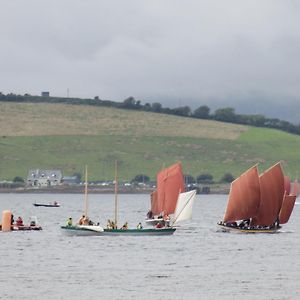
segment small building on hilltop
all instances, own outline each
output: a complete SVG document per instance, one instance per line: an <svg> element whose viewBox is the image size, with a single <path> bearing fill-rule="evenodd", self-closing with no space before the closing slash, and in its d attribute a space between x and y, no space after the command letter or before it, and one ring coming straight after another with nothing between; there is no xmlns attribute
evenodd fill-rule
<svg viewBox="0 0 300 300"><path fill-rule="evenodd" d="M55 170L35 169L31 169L28 173L26 184L28 186L39 187L43 187L56 186L61 184L62 182L62 172L59 170Z"/></svg>

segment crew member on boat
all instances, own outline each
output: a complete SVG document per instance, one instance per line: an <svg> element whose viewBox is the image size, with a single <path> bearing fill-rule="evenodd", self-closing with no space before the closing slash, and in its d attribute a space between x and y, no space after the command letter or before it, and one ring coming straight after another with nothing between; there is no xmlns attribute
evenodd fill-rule
<svg viewBox="0 0 300 300"><path fill-rule="evenodd" d="M19 216L16 221L16 226L23 226L23 221L21 217Z"/></svg>
<svg viewBox="0 0 300 300"><path fill-rule="evenodd" d="M121 228L123 230L127 230L128 228L128 223L127 220Z"/></svg>
<svg viewBox="0 0 300 300"><path fill-rule="evenodd" d="M67 221L67 226L72 226L72 217L69 217Z"/></svg>
<svg viewBox="0 0 300 300"><path fill-rule="evenodd" d="M153 213L150 209L147 213L147 219L153 219L154 218Z"/></svg>
<svg viewBox="0 0 300 300"><path fill-rule="evenodd" d="M137 226L137 229L140 229L138 230L143 229L143 227L140 221Z"/></svg>
<svg viewBox="0 0 300 300"><path fill-rule="evenodd" d="M112 227L112 223L110 219L108 219L107 222L107 229L114 229Z"/></svg>
<svg viewBox="0 0 300 300"><path fill-rule="evenodd" d="M78 224L81 225L89 225L89 220L85 215L81 215L83 216L79 219Z"/></svg>
<svg viewBox="0 0 300 300"><path fill-rule="evenodd" d="M164 226L162 222L158 222L155 227L158 228L163 228Z"/></svg>
<svg viewBox="0 0 300 300"><path fill-rule="evenodd" d="M163 221L164 219L164 224L165 226L169 226L170 220L170 218L168 214L166 214L165 216L164 214Z"/></svg>

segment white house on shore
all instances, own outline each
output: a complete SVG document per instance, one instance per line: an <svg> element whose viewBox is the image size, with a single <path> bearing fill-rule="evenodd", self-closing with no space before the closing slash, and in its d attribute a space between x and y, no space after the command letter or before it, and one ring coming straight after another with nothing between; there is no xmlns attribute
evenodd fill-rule
<svg viewBox="0 0 300 300"><path fill-rule="evenodd" d="M61 184L62 182L62 172L59 170L55 170L35 169L30 169L28 173L27 180L26 182L27 186L39 187L43 187L56 186Z"/></svg>

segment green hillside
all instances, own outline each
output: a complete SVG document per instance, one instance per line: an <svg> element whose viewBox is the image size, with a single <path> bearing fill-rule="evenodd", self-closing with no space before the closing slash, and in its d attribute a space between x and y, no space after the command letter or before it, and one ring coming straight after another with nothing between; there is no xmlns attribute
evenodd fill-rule
<svg viewBox="0 0 300 300"><path fill-rule="evenodd" d="M61 169L64 175L71 175L77 172L83 173L84 165L88 164L90 171L90 180L112 179L114 170L114 160L118 159L120 166L120 179L130 180L137 174L143 173L155 180L155 174L163 165L167 165L179 160L183 163L184 173L196 176L202 173L209 173L213 175L215 180L219 180L227 171L235 176L259 161L261 170L267 168L276 161L283 160L285 173L293 177L297 176L300 165L300 136L294 135L271 129L249 127L240 125L151 113L111 108L76 105L36 103L14 103L0 102L1 115L0 120L0 180L10 180L16 176L26 177L28 170L32 168L53 168Z"/></svg>

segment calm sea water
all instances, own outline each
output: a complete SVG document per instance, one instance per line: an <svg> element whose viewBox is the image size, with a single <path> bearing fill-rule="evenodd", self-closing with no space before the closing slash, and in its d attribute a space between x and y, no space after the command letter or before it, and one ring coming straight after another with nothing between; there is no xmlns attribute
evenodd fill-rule
<svg viewBox="0 0 300 300"><path fill-rule="evenodd" d="M21 215L26 222L32 214L37 216L43 228L41 232L20 232L0 233L0 299L165 299L300 299L300 205L296 205L289 223L284 226L282 232L275 234L238 234L218 232L216 223L223 215L226 203L226 196L204 195L197 196L192 221L181 226L173 236L157 237L153 236L143 237L65 237L59 228L70 215L76 220L83 213L83 195L31 194L0 194L0 211L10 208L16 217ZM143 220L149 206L149 195L120 195L119 224L128 221L132 227ZM91 218L104 224L108 218L113 218L114 208L114 195L89 195L89 209ZM35 207L31 204L35 202L47 203L57 201L62 204L60 208Z"/></svg>

